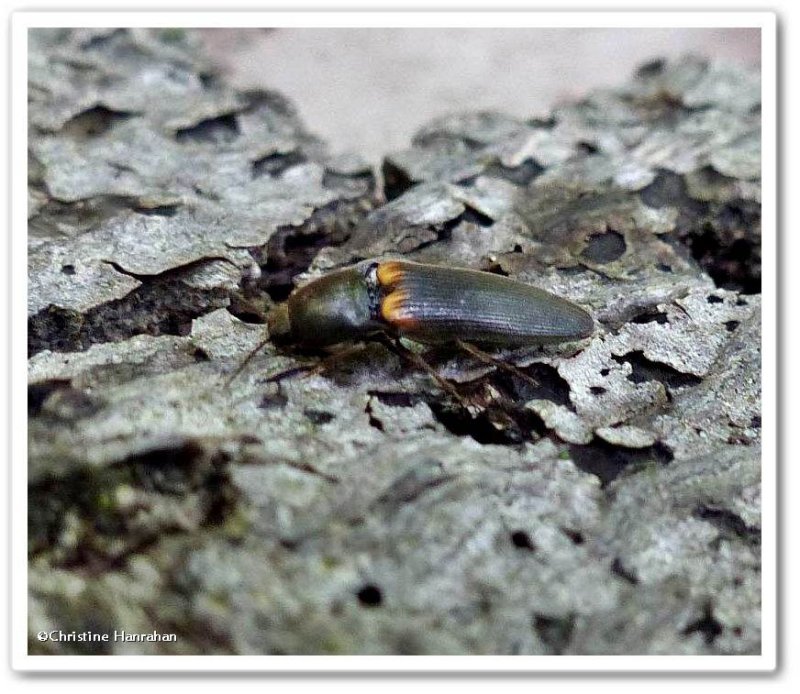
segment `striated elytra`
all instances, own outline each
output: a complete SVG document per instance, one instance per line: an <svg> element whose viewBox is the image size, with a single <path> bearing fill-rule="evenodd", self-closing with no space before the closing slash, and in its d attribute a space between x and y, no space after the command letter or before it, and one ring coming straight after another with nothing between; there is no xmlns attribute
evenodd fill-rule
<svg viewBox="0 0 800 694"><path fill-rule="evenodd" d="M380 332L429 344L462 341L509 347L575 340L590 336L594 330L593 318L580 306L541 289L492 273L398 260L369 260L321 277L294 291L286 302L276 307L268 317L269 336L275 342L307 347L322 347L348 341L358 341Z"/></svg>

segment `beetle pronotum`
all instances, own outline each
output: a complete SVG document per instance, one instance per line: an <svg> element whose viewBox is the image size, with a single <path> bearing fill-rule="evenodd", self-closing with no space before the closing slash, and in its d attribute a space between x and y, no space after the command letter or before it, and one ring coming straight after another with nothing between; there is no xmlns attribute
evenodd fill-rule
<svg viewBox="0 0 800 694"><path fill-rule="evenodd" d="M574 303L538 288L492 273L391 259L372 259L323 276L295 290L285 302L275 307L267 317L269 339L275 343L315 348L379 337L406 338L425 344L455 344L477 357L520 373L517 369L496 360L472 344L512 347L575 340L590 336L594 329L593 319L585 310ZM402 354L430 372L441 383L437 373L414 353L404 349Z"/></svg>

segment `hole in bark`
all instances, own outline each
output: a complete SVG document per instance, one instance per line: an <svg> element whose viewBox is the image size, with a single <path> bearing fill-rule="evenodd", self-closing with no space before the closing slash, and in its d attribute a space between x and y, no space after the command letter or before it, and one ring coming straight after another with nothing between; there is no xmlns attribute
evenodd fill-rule
<svg viewBox="0 0 800 694"><path fill-rule="evenodd" d="M714 304L723 303L724 299L720 297L712 294L707 297L707 303L712 304Z"/></svg>
<svg viewBox="0 0 800 694"><path fill-rule="evenodd" d="M367 403L365 408L365 412L368 416L368 424L379 431L383 432L384 428L383 423L378 418L374 416L372 408L372 403L371 401Z"/></svg>
<svg viewBox="0 0 800 694"><path fill-rule="evenodd" d="M710 276L718 287L741 291L747 294L760 293L761 283L760 232L761 211L758 202L747 200L734 200L724 204L702 202L689 197L684 177L674 173L661 170L653 182L640 192L640 198L647 205L654 208L673 207L679 211L675 231L667 236L675 239L688 248L692 256Z"/></svg>
<svg viewBox="0 0 800 694"><path fill-rule="evenodd" d="M720 240L718 231L708 226L703 233L687 239L692 255L709 274L717 287L740 291L746 294L756 294L761 292L760 258L756 257L756 244L750 239L741 238L728 242ZM748 225L753 226L758 223L758 218L749 220Z"/></svg>
<svg viewBox="0 0 800 694"><path fill-rule="evenodd" d="M611 572L634 586L639 583L638 577L631 571L625 568L620 558L618 557L613 560L611 568Z"/></svg>
<svg viewBox="0 0 800 694"><path fill-rule="evenodd" d="M249 308L240 307L233 303L227 307L229 313L241 321L248 324L264 325L266 322L266 316L255 312Z"/></svg>
<svg viewBox="0 0 800 694"><path fill-rule="evenodd" d="M357 591L356 595L359 602L366 607L379 607L383 601L382 593L379 587L373 584L366 584Z"/></svg>
<svg viewBox="0 0 800 694"><path fill-rule="evenodd" d="M320 425L326 424L332 421L336 416L326 411L311 409L304 410L304 414L313 424Z"/></svg>
<svg viewBox="0 0 800 694"><path fill-rule="evenodd" d="M153 207L135 206L134 209L137 213L150 216L169 217L174 217L178 212L180 205L176 203L176 204L161 205Z"/></svg>
<svg viewBox="0 0 800 694"><path fill-rule="evenodd" d="M228 305L227 291L221 288L205 289L188 287L179 278L198 264L194 264L174 271L169 271L155 277L143 277L141 285L124 297L90 309L84 315L50 305L28 319L28 340L29 356L45 349L56 351L83 351L95 343L121 341L138 334L161 335L167 334L184 336L190 334L192 321L197 317Z"/></svg>
<svg viewBox="0 0 800 694"><path fill-rule="evenodd" d="M492 373L489 377L492 383L502 390L508 393L511 399L517 402L527 402L534 399L546 399L558 404L572 409L573 405L570 399L570 388L568 383L558 372L556 368L546 364L536 363L520 369L540 385L535 386L529 382L505 371L498 370Z"/></svg>
<svg viewBox="0 0 800 694"><path fill-rule="evenodd" d="M619 363L628 363L631 367L631 372L627 377L629 381L637 384L648 381L658 381L671 388L678 388L688 386L695 386L701 383L702 379L691 374L685 374L668 365L653 361L645 357L641 350L629 352L622 356L611 355L613 359Z"/></svg>
<svg viewBox="0 0 800 694"><path fill-rule="evenodd" d="M265 290L272 300L276 302L281 302L286 300L294 289L293 277L307 269L319 249L328 245L325 235L320 232L298 236L290 236L291 230L283 239L279 238L280 232L273 237L268 245L275 248L283 241L280 254L272 254L264 267L264 273L259 283Z"/></svg>
<svg viewBox="0 0 800 694"><path fill-rule="evenodd" d="M501 276L508 277L510 273L504 269L500 264L496 262L491 262L487 266L480 268L484 271Z"/></svg>
<svg viewBox="0 0 800 694"><path fill-rule="evenodd" d="M684 178L672 172L661 170L652 183L640 192L640 198L646 205L657 208L673 207L678 209L678 218L673 236L690 249L691 255L711 277L717 286L741 291L748 294L760 293L761 283L759 231L761 212L759 203L748 200L734 200L724 204L711 204L698 201L689 196ZM712 168L704 174L720 177Z"/></svg>
<svg viewBox="0 0 800 694"><path fill-rule="evenodd" d="M645 324L654 322L660 324L664 324L668 322L668 316L662 312L648 312L638 315L631 319L631 323L641 324Z"/></svg>
<svg viewBox="0 0 800 694"><path fill-rule="evenodd" d="M454 226L458 223L465 222L474 224L480 227L486 228L492 226L494 222L492 218L471 207L467 206L464 212L456 218Z"/></svg>
<svg viewBox="0 0 800 694"><path fill-rule="evenodd" d="M193 356L197 362L205 362L210 360L211 358L207 351L201 347L196 347L193 352Z"/></svg>
<svg viewBox="0 0 800 694"><path fill-rule="evenodd" d="M754 546L761 545L761 533L760 528L747 525L739 515L728 509L701 505L693 513L694 517L708 522L715 526L723 535L734 536Z"/></svg>
<svg viewBox="0 0 800 694"><path fill-rule="evenodd" d="M589 390L594 395L601 395L607 392L606 388L598 386L591 386Z"/></svg>
<svg viewBox="0 0 800 694"><path fill-rule="evenodd" d="M456 436L469 436L482 444L518 444L526 440L539 440L547 431L541 418L535 412L515 404L532 399L520 395L516 389L524 384L533 391L542 392L542 387L535 388L504 372L495 372L471 384L463 384L461 389L470 403L481 409L475 416L461 407L456 407L449 401L427 400L436 420Z"/></svg>
<svg viewBox="0 0 800 694"><path fill-rule="evenodd" d="M727 443L735 445L743 445L748 446L754 443L753 439L742 432L742 433L734 431L734 433L730 434L727 439Z"/></svg>
<svg viewBox="0 0 800 694"><path fill-rule="evenodd" d="M552 115L545 117L533 117L526 120L526 124L533 128L548 130L553 129L558 123L558 119Z"/></svg>
<svg viewBox="0 0 800 694"><path fill-rule="evenodd" d="M225 464L229 462L229 457L218 453L217 458L207 476L202 482L200 494L205 504L205 514L202 525L218 526L223 524L234 510L237 499L237 492L231 482L229 472Z"/></svg>
<svg viewBox="0 0 800 694"><path fill-rule="evenodd" d="M285 154L275 153L268 155L254 161L252 165L252 178L257 178L263 176L278 177L291 168L307 162L307 157L301 152L295 150Z"/></svg>
<svg viewBox="0 0 800 694"><path fill-rule="evenodd" d="M538 636L544 644L550 648L553 654L559 654L563 653L570 641L575 625L575 620L574 616L560 617L555 617L538 614L533 617L533 626Z"/></svg>
<svg viewBox="0 0 800 694"><path fill-rule="evenodd" d="M75 275L76 269L74 265L70 264L66 264L61 267L61 272L66 275L71 275L69 276Z"/></svg>
<svg viewBox="0 0 800 694"><path fill-rule="evenodd" d="M485 170L484 175L489 177L500 178L519 186L526 186L546 170L531 158L527 158L518 166L513 168L504 166L498 162L490 166Z"/></svg>
<svg viewBox="0 0 800 694"><path fill-rule="evenodd" d="M419 398L410 394L402 392L392 392L370 391L368 394L378 399L378 401L387 406L392 407L413 407L415 403Z"/></svg>
<svg viewBox="0 0 800 694"><path fill-rule="evenodd" d="M240 130L237 117L235 112L200 121L196 125L176 130L175 137L179 143L223 144L232 142L239 136Z"/></svg>
<svg viewBox="0 0 800 694"><path fill-rule="evenodd" d="M382 173L384 185L384 195L388 203L397 198L414 185L414 182L406 172L388 159L384 159L382 166Z"/></svg>
<svg viewBox="0 0 800 694"><path fill-rule="evenodd" d="M612 262L620 258L625 252L627 247L623 235L613 230L600 234L593 234L588 237L585 247L581 253L581 257L589 262L601 264Z"/></svg>
<svg viewBox="0 0 800 694"><path fill-rule="evenodd" d="M196 477L198 463L204 452L200 445L191 440L172 447L167 446L150 450L144 453L130 456L124 462L134 473L135 477L141 486L150 491L178 495L185 494L190 488L195 488L200 480Z"/></svg>
<svg viewBox="0 0 800 694"><path fill-rule="evenodd" d="M282 409L288 402L288 398L282 391L276 391L278 392L264 394L261 399L258 405L259 409L269 410L276 409Z"/></svg>
<svg viewBox="0 0 800 694"><path fill-rule="evenodd" d="M672 461L674 456L671 450L663 443L657 442L651 446L640 449L628 449L597 439L588 445L570 445L570 457L581 470L596 475L600 480L603 488L628 468L640 467L650 463L666 464Z"/></svg>
<svg viewBox="0 0 800 694"><path fill-rule="evenodd" d="M73 117L63 125L62 131L65 135L79 139L87 139L99 136L107 132L116 124L130 118L133 113L113 110L101 105L99 105L82 112Z"/></svg>
<svg viewBox="0 0 800 694"><path fill-rule="evenodd" d="M528 533L522 530L515 530L510 535L510 539L515 548L531 551L535 551L536 549L535 545L528 534Z"/></svg>
<svg viewBox="0 0 800 694"><path fill-rule="evenodd" d="M207 90L219 87L221 86L219 76L212 72L202 71L197 73L198 78L202 87Z"/></svg>
<svg viewBox="0 0 800 694"><path fill-rule="evenodd" d="M705 643L709 645L713 643L718 636L722 633L723 629L719 621L714 617L712 605L710 603L705 606L702 617L688 625L683 631L683 635L689 636L695 633L699 633L703 636Z"/></svg>
<svg viewBox="0 0 800 694"><path fill-rule="evenodd" d="M541 420L535 413L528 410L510 407L506 409L491 406L485 407L474 417L460 408L455 408L439 402L428 402L435 419L455 436L463 437L468 436L480 444L516 445L525 440L537 440L546 430Z"/></svg>
<svg viewBox="0 0 800 694"><path fill-rule="evenodd" d="M34 384L28 385L28 416L34 416L39 414L45 402L50 395L58 390L70 387L70 380L66 379L56 379Z"/></svg>
<svg viewBox="0 0 800 694"><path fill-rule="evenodd" d="M679 221L686 226L690 220L695 220L707 213L708 205L692 198L688 195L686 183L682 176L671 171L661 169L657 174L653 182L640 191L639 196L643 203L652 208L674 207L679 209Z"/></svg>
<svg viewBox="0 0 800 694"><path fill-rule="evenodd" d="M294 289L293 277L307 270L314 258L322 248L343 242L349 235L349 231L336 222L338 215L335 207L318 209L313 216L303 227L286 226L279 229L271 236L266 248L251 248L250 252L256 262L260 265L262 272L257 285L266 292L274 302L284 301Z"/></svg>
<svg viewBox="0 0 800 694"><path fill-rule="evenodd" d="M562 532L568 537L573 544L577 545L581 545L584 543L585 539L582 533L578 531L568 528L561 528Z"/></svg>
<svg viewBox="0 0 800 694"><path fill-rule="evenodd" d="M732 320L725 323L725 327L728 332L732 332L740 325L740 321Z"/></svg>

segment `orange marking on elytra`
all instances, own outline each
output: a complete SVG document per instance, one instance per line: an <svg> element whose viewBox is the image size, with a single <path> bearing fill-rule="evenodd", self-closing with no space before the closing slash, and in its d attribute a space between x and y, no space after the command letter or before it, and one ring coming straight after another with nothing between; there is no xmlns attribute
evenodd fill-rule
<svg viewBox="0 0 800 694"><path fill-rule="evenodd" d="M383 287L391 287L395 286L402 280L404 273L402 263L395 261L389 261L379 264L376 274L379 284Z"/></svg>
<svg viewBox="0 0 800 694"><path fill-rule="evenodd" d="M404 304L408 298L407 293L402 291L394 291L386 296L381 303L381 315L384 320L391 325L402 329L415 324L416 320L406 315Z"/></svg>

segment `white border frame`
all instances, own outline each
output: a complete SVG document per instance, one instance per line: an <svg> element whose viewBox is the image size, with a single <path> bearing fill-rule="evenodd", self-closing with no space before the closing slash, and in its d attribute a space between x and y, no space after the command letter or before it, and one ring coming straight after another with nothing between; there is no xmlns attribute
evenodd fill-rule
<svg viewBox="0 0 800 694"><path fill-rule="evenodd" d="M12 15L12 91L11 186L12 198L11 271L12 292L11 319L11 404L11 509L12 529L11 666L18 671L112 671L116 672L171 671L298 672L622 672L767 672L776 669L777 521L776 495L777 469L777 295L777 170L776 147L777 128L776 15L771 12L440 12L292 12L46 12L18 12ZM762 122L762 264L763 271L762 326L762 655L742 656L215 656L28 656L27 569L27 411L22 407L27 389L26 305L27 287L27 249L22 229L27 229L27 131L27 29L43 27L93 27L98 26L147 27L357 27L572 28L761 28Z"/></svg>

